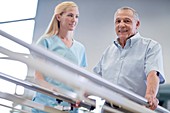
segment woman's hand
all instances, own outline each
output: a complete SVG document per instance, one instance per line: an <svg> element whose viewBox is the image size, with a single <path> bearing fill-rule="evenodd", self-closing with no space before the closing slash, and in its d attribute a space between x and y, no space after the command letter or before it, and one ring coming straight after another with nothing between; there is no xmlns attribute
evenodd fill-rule
<svg viewBox="0 0 170 113"><path fill-rule="evenodd" d="M71 106L75 108L79 108L80 106L81 101L77 100L76 103L71 105Z"/></svg>

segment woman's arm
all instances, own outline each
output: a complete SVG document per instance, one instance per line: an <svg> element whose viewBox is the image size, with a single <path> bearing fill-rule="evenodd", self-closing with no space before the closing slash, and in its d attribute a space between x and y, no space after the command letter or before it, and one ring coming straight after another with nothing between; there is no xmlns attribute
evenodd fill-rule
<svg viewBox="0 0 170 113"><path fill-rule="evenodd" d="M35 73L35 82L39 85L44 87L52 91L57 91L57 88L56 88L52 85L46 81L45 80L42 74L43 73L41 73L37 71Z"/></svg>

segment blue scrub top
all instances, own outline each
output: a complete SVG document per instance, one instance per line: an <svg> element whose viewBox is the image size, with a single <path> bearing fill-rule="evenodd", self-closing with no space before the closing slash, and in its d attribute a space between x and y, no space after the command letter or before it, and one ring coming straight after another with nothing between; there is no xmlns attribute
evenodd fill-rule
<svg viewBox="0 0 170 113"><path fill-rule="evenodd" d="M69 48L66 46L58 36L54 35L54 36L46 38L42 38L38 43L38 45L42 46L44 48L53 52L69 61L77 65L82 67L86 67L87 65L87 63L85 51L85 47L79 42L75 40L73 40L73 45ZM34 98L33 97L33 101L46 105L51 106L55 106L59 103L56 100L56 98L53 98L44 94L37 92ZM74 91L73 89L66 85L49 77L46 75L45 77L44 75L45 80L50 83L58 87L60 87L66 89L70 91ZM61 102L60 105L69 106L70 106L70 104L66 102ZM33 109L32 112L35 113L40 112L39 110ZM74 110L69 113L77 113L77 109L74 109ZM42 110L41 113L44 113Z"/></svg>

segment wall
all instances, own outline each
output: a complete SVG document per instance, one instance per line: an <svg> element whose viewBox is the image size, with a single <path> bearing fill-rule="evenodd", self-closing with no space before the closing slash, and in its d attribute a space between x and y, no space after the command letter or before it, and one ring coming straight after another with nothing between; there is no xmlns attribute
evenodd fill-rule
<svg viewBox="0 0 170 113"><path fill-rule="evenodd" d="M170 70L167 69L170 67L170 53L168 49L169 49L170 45L168 44L170 41L169 35L170 17L170 12L169 14L170 8L170 0L71 0L74 1L78 4L80 13L79 22L79 23L75 32L75 39L81 42L85 45L87 54L88 62L88 70L91 71L100 58L102 53L109 43L110 45L115 37L114 30L114 28L113 15L117 8L121 7L122 6L128 6L132 7L138 11L140 17L141 23L140 29L139 30L142 35L146 37L149 37L159 42L162 46L163 50L164 66L166 81L166 83L170 83ZM37 12L35 29L34 36L34 41L42 35L42 34L45 30L52 16L54 8L57 4L65 0L39 0L38 10Z"/></svg>

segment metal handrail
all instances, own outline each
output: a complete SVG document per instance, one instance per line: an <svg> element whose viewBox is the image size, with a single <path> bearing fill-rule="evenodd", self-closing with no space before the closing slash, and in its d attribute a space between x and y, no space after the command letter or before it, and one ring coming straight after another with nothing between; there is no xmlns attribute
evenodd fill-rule
<svg viewBox="0 0 170 113"><path fill-rule="evenodd" d="M146 99L134 93L130 92L129 91L111 83L106 80L103 79L88 71L79 67L78 66L71 63L50 52L43 49L33 44L32 45L28 44L23 41L18 39L11 35L1 30L0 31L0 35L1 35L8 38L9 39L27 48L31 51L36 53L37 54L41 55L47 58L53 62L60 64L60 66L64 66L67 70L71 70L72 72L77 73L77 74L82 76L92 81L97 84L105 87L126 97L133 101L143 105L148 106L148 103ZM158 106L156 110L156 111L166 113L170 113L168 110L160 106Z"/></svg>
<svg viewBox="0 0 170 113"><path fill-rule="evenodd" d="M76 73L71 72L60 66L60 64L56 69L57 64L52 64L52 66L50 62L48 62L48 66L47 64L46 66L47 62L41 59L26 57L20 54L10 51L9 50L2 47L0 47L0 49L1 53L6 55L13 59L14 60L20 61L35 69L36 70L38 70L45 75L48 74L48 77L51 77L56 80L64 83L73 88L79 96L79 100L86 100L84 101L92 105L93 104L89 102L89 99L83 98L82 98L84 95L84 91L89 93L90 94L98 96L115 104L116 105L120 106L122 108L117 109L116 113L118 113L118 109L119 111L123 109L133 112L140 112L155 113L155 112L140 105L108 89L100 86L80 76L76 76ZM107 111L111 112L115 112L116 109L112 108L108 109L110 108L104 106L103 108ZM71 78L74 82L70 82L70 79L67 78ZM8 79L10 81L14 79ZM86 85L81 85L81 84L85 84ZM104 93L101 93L102 92Z"/></svg>
<svg viewBox="0 0 170 113"><path fill-rule="evenodd" d="M53 113L67 113L65 112L52 107L40 104L24 98L14 95L7 93L1 92L0 90L0 98L1 98L11 101L18 103L18 104L33 108L34 108L48 112ZM13 108L14 109L15 109L20 112L24 113L28 113L28 112L24 110L24 111L19 109ZM2 104L2 106L10 108L12 108L12 107Z"/></svg>

